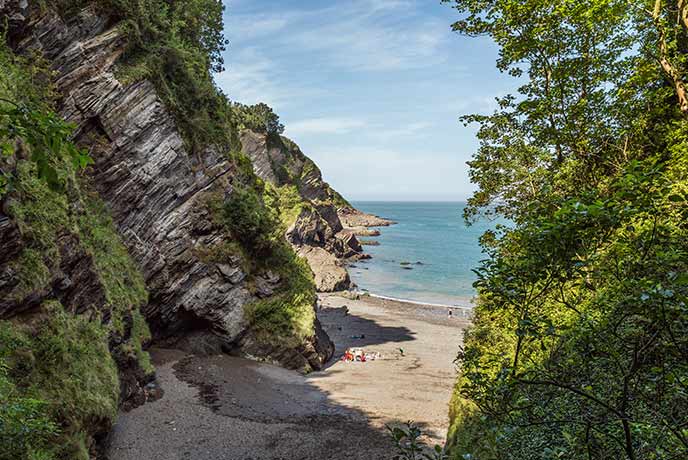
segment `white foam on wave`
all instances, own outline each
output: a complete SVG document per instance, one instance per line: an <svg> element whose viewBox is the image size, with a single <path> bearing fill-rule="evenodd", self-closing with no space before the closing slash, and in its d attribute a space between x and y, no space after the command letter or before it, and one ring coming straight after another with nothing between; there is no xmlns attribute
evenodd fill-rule
<svg viewBox="0 0 688 460"><path fill-rule="evenodd" d="M473 306L452 305L432 303L400 298L393 297L375 294L369 292L365 292L368 296L380 299L400 302L410 304L422 306L427 306L453 309L472 310ZM471 303L473 301L468 301Z"/></svg>

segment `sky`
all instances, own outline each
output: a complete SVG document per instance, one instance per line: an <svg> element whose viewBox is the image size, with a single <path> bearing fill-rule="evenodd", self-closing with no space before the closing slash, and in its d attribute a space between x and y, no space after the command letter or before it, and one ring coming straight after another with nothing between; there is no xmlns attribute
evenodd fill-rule
<svg viewBox="0 0 688 460"><path fill-rule="evenodd" d="M272 107L286 127L285 135L299 144L303 152L318 164L326 181L348 199L354 201L450 201L466 199L475 187L469 182L467 162L476 149L475 127L463 127L458 118L467 113L489 113L496 107L494 98L514 91L516 83L496 69L497 48L488 37L470 38L451 32L451 25L458 17L458 12L437 0L225 0L225 34L230 44L224 56L226 71L215 76L218 85L232 100L248 104L264 102Z"/></svg>

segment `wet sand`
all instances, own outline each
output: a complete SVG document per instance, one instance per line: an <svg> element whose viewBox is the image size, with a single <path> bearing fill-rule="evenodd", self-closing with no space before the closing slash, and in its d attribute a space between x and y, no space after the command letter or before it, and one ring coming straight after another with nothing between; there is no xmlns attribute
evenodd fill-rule
<svg viewBox="0 0 688 460"><path fill-rule="evenodd" d="M454 360L461 338L461 329L468 323L456 314L451 319L443 307L425 307L366 297L353 301L336 295L322 295L318 315L324 327L336 345L335 357L324 370L306 376L271 365L223 355L205 357L191 356L177 350L153 350L152 355L158 370L158 380L165 394L161 399L120 415L109 441L108 458L112 460L178 459L182 460L353 459L391 459L394 452L384 425L414 420L427 432L430 442L443 442L447 427L447 409L455 374ZM364 363L347 363L339 360L345 349L350 346L363 347L366 351L381 353L381 359Z"/></svg>

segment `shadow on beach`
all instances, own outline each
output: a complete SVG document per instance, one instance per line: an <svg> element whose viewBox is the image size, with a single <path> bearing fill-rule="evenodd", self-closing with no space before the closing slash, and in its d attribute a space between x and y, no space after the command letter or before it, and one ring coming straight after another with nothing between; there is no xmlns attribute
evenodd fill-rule
<svg viewBox="0 0 688 460"><path fill-rule="evenodd" d="M336 345L335 354L324 370L304 376L277 366L225 355L197 356L174 350L153 349L152 355L158 370L158 380L165 393L161 399L120 415L109 441L108 460L276 460L280 459L381 460L394 458L395 450L385 425L399 425L412 418L434 442L443 442L447 420L446 410L455 374L453 355L460 341L461 321L449 321L442 310L383 305L365 300L350 301L337 296L324 300L318 314L321 323ZM348 347L362 347L368 352L381 352L381 359L364 363L343 363L340 358Z"/></svg>
<svg viewBox="0 0 688 460"><path fill-rule="evenodd" d="M335 352L332 359L326 364L325 369L329 368L342 358L346 349L353 347L369 348L391 342L406 342L414 340L414 333L406 327L396 327L384 326L373 320L361 317L349 312L347 306L335 308L323 308L317 314L323 328L335 344Z"/></svg>
<svg viewBox="0 0 688 460"><path fill-rule="evenodd" d="M158 366L160 383L165 393L162 399L121 415L110 437L108 451L108 460L244 460L313 459L349 460L392 459L394 451L390 436L385 430L371 426L369 414L334 402L328 394L309 382L307 377L279 367L226 355L204 357L191 355L175 350L157 349L152 353Z"/></svg>

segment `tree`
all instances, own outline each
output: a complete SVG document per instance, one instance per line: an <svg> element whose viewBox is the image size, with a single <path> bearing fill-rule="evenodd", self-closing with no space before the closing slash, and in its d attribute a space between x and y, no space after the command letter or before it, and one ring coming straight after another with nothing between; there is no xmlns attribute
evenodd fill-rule
<svg viewBox="0 0 688 460"><path fill-rule="evenodd" d="M284 126L280 123L278 115L274 113L271 107L264 103L259 103L255 105L248 106L240 103L233 103L233 115L235 116L237 125L241 128L250 129L257 132L261 132L270 135L281 135L284 131Z"/></svg>
<svg viewBox="0 0 688 460"><path fill-rule="evenodd" d="M184 39L191 46L199 49L207 59L207 68L212 72L224 72L224 60L222 55L229 43L225 38L223 32L223 18L224 6L221 0L190 0L181 1L177 0L173 2L172 12L171 16L176 24L175 28L179 30Z"/></svg>
<svg viewBox="0 0 688 460"><path fill-rule="evenodd" d="M482 239L489 258L478 269L479 303L473 328L467 334L459 359L462 369L455 396L452 435L449 442L455 456L474 455L481 459L564 458L600 458L657 459L684 458L688 452L688 334L688 277L680 275L688 270L688 127L684 102L688 27L684 1L571 0L455 0L453 6L463 15L453 29L467 35L490 35L500 47L499 69L526 80L516 96L506 96L493 115L463 117L464 122L479 122L480 148L470 163L472 179L480 188L470 200L466 218L497 213L510 218L514 224Z"/></svg>

